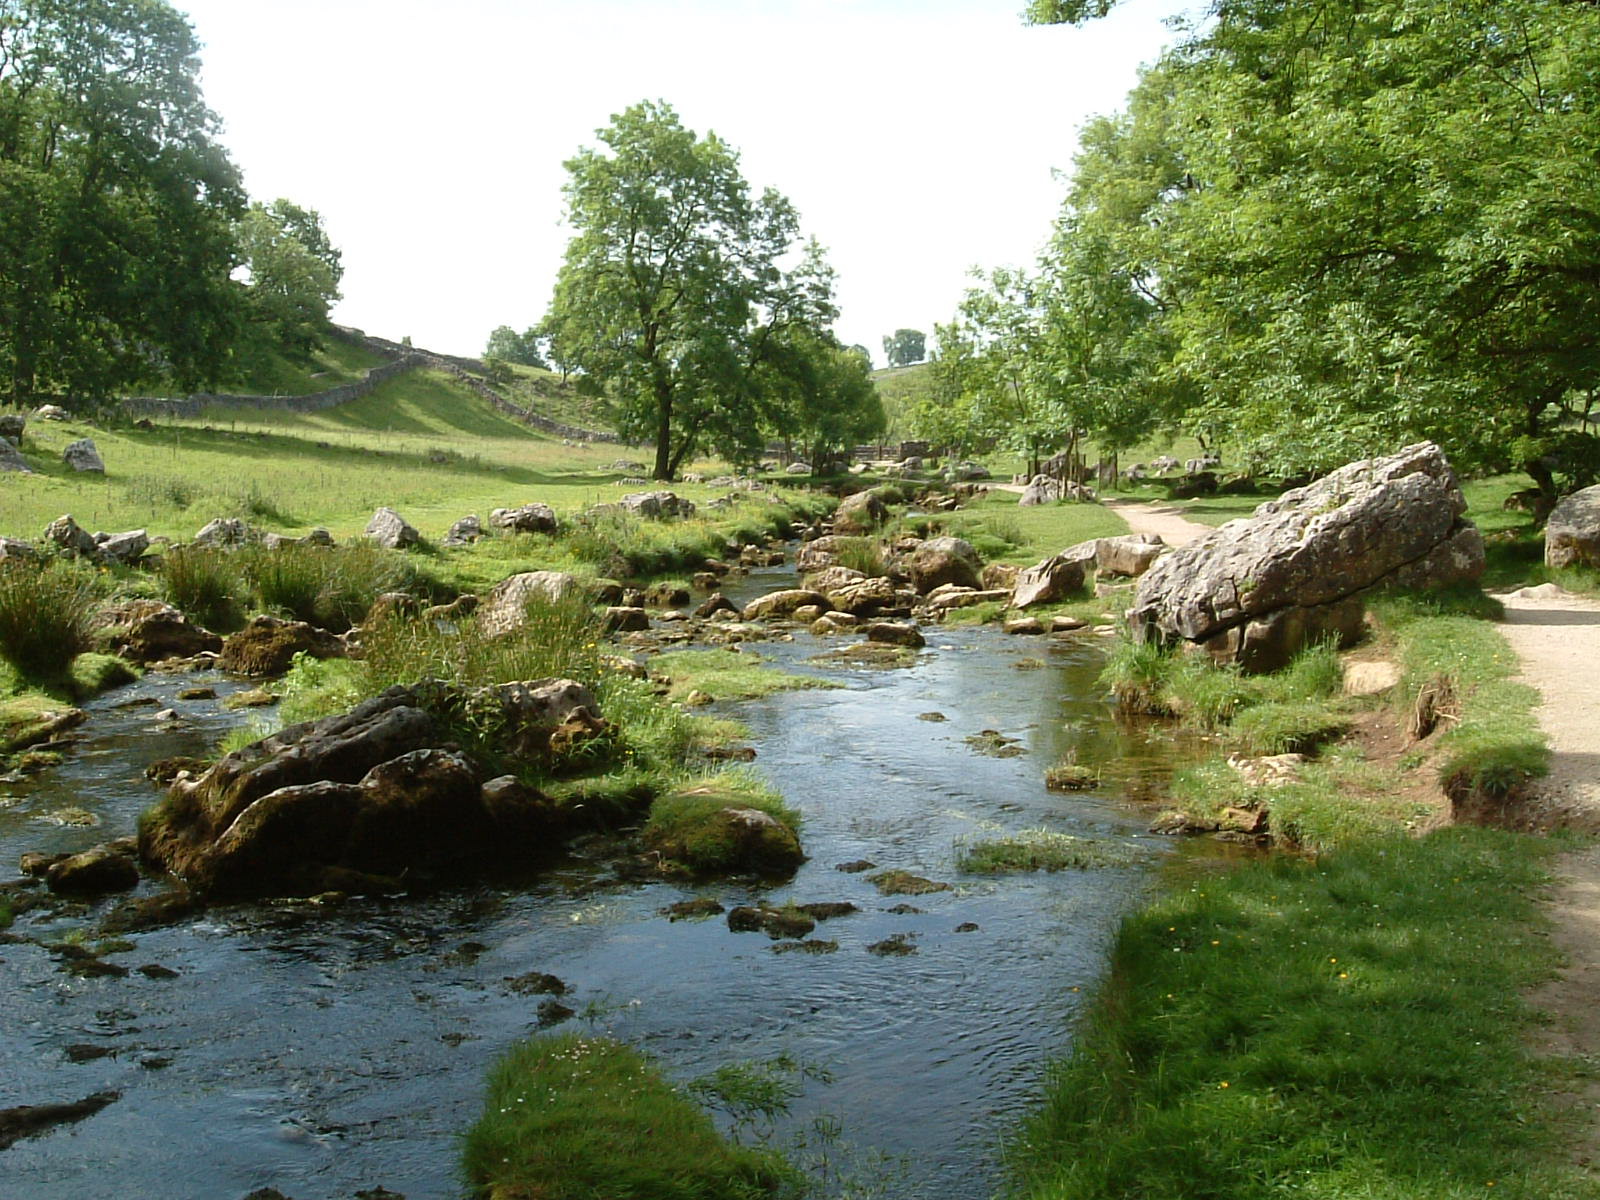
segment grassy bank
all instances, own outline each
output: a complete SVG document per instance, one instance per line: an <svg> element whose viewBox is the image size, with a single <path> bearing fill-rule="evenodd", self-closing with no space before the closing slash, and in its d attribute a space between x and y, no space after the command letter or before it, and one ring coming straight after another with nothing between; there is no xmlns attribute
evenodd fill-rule
<svg viewBox="0 0 1600 1200"><path fill-rule="evenodd" d="M709 1115L672 1086L648 1058L610 1039L569 1035L526 1040L501 1058L490 1075L483 1114L467 1134L463 1146L463 1170L476 1195L495 1200L591 1200L595 1197L647 1197L651 1200L752 1200L775 1195L795 1182L793 1172L772 1152L734 1145L717 1132Z"/></svg>
<svg viewBox="0 0 1600 1200"><path fill-rule="evenodd" d="M1394 597L1375 606L1385 644L1403 667L1403 681L1386 703L1401 722L1432 705L1440 727L1414 753L1385 764L1364 761L1354 746L1329 750L1284 787L1249 782L1219 757L1178 777L1174 798L1188 811L1217 816L1231 807L1269 806L1274 834L1301 849L1212 870L1186 854L1168 871L1158 899L1125 921L1116 941L1110 977L1079 1030L1072 1055L1053 1066L1043 1105L1010 1151L1014 1196L1034 1200L1350 1197L1426 1200L1495 1194L1534 1198L1594 1196L1594 1182L1556 1161L1563 1127L1540 1097L1552 1074L1574 1068L1531 1061L1523 1046L1532 1015L1521 996L1556 966L1537 905L1550 843L1497 829L1455 827L1417 836L1428 809L1415 803L1421 773L1435 774L1461 808L1502 812L1547 756L1527 691L1511 681L1515 664L1498 633L1460 597ZM1337 696L1316 650L1278 678L1245 682L1230 673L1162 662L1145 674L1146 691L1228 737L1245 713L1294 704L1351 720L1360 706Z"/></svg>

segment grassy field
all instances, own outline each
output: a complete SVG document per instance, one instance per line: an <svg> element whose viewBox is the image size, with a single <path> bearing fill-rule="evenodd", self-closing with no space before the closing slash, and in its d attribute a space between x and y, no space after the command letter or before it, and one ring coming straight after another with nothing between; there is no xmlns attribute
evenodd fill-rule
<svg viewBox="0 0 1600 1200"><path fill-rule="evenodd" d="M638 459L638 452L611 444L570 445L534 432L495 410L446 374L420 371L387 382L365 398L316 415L217 406L194 421L161 421L146 430L125 422L102 428L83 421L30 421L22 448L38 475L8 477L0 514L0 533L32 539L53 518L69 512L88 529L148 528L150 535L186 539L214 516L241 516L267 530L299 535L320 524L339 538L359 534L378 505L395 507L427 537L438 538L460 515L540 501L567 513L618 496L620 472L605 469L618 457ZM67 442L91 436L108 466L104 477L74 474L60 460ZM680 486L679 491L699 499L706 490Z"/></svg>

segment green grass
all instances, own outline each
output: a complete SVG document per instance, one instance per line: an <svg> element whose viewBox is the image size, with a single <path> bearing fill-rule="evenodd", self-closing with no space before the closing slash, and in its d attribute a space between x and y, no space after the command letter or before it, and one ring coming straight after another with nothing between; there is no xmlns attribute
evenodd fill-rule
<svg viewBox="0 0 1600 1200"><path fill-rule="evenodd" d="M568 1035L522 1041L501 1057L491 1071L482 1115L464 1136L462 1169L475 1194L495 1200L585 1200L604 1196L645 1200L745 1200L774 1195L794 1183L794 1172L774 1153L734 1145L717 1132L709 1115L671 1085L651 1059L609 1038Z"/></svg>
<svg viewBox="0 0 1600 1200"><path fill-rule="evenodd" d="M985 559L1026 567L1082 541L1105 536L1120 536L1129 532L1125 520L1101 505L1069 503L1024 507L1018 505L1016 493L993 491L975 499L956 512L923 519L920 524L931 533L935 529L970 541Z"/></svg>
<svg viewBox="0 0 1600 1200"><path fill-rule="evenodd" d="M651 670L670 679L669 697L681 699L698 690L714 699L753 699L786 690L840 687L839 683L818 677L793 673L763 665L760 656L748 651L737 652L726 649L680 650L660 654L651 661Z"/></svg>
<svg viewBox="0 0 1600 1200"><path fill-rule="evenodd" d="M259 356L250 365L248 378L223 385L219 390L230 393L256 395L305 395L322 391L362 378L367 370L388 361L364 346L334 335L325 336L308 356L298 357L278 353Z"/></svg>
<svg viewBox="0 0 1600 1200"><path fill-rule="evenodd" d="M1592 1183L1553 1162L1560 1128L1539 1103L1540 1071L1524 1049L1529 1015L1520 995L1555 966L1536 907L1547 847L1537 841L1495 831L1460 827L1417 839L1394 837L1359 841L1320 858L1276 857L1170 884L1168 894L1125 922L1115 945L1112 973L1069 1058L1053 1067L1044 1105L1011 1148L1016 1196L1029 1200L1253 1200L1290 1195L1375 1200L1454 1200L1487 1194L1541 1200L1595 1195Z"/></svg>
<svg viewBox="0 0 1600 1200"><path fill-rule="evenodd" d="M746 771L730 770L696 781L691 785L658 797L652 802L642 834L645 844L660 853L665 863L693 873L721 872L751 865L747 858L767 859L766 850L754 850L733 836L727 823L717 818L728 809L756 809L776 819L789 836L778 835L770 857L772 866L795 865L786 859L786 845L792 846L800 828L800 815L758 777Z"/></svg>
<svg viewBox="0 0 1600 1200"><path fill-rule="evenodd" d="M93 647L94 618L105 587L93 570L67 561L55 560L38 563L9 560L0 562L0 657L28 682L58 685L68 674L74 658Z"/></svg>
<svg viewBox="0 0 1600 1200"><path fill-rule="evenodd" d="M1125 846L1100 839L1085 838L1037 827L1005 837L972 841L958 844L956 858L958 870L977 874L995 874L1042 871L1052 872L1067 869L1098 869L1131 865L1135 857Z"/></svg>

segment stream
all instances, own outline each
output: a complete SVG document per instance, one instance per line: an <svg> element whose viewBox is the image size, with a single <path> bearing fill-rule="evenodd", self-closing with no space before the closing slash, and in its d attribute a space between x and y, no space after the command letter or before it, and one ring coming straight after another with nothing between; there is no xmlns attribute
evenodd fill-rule
<svg viewBox="0 0 1600 1200"><path fill-rule="evenodd" d="M566 1028L610 1034L647 1049L680 1081L730 1062L787 1054L829 1072L831 1082L811 1082L775 1131L779 1141L836 1121L828 1169L864 1173L886 1199L981 1200L998 1186L997 1144L1028 1108L1047 1058L1065 1048L1070 1021L1102 973L1110 936L1170 843L1142 832L1148 818L1101 793L1052 794L1042 772L1065 755L1130 772L1161 770L1171 755L1156 736L1116 725L1097 681L1105 638L1007 637L994 628L925 627L928 646L910 668L870 669L808 663L825 645L806 634L749 648L791 669L819 672L846 685L716 708L746 723L760 772L803 814L808 861L786 885L640 883L617 876L603 854L573 857L529 886L471 885L417 897L225 906L167 928L128 935L135 948L106 957L133 970L124 978L76 978L34 943L0 944L0 1106L74 1100L107 1089L121 1098L94 1116L0 1150L0 1200L93 1200L100 1197L224 1200L270 1185L295 1200L344 1199L380 1186L412 1200L461 1197L456 1138L476 1118L486 1069L510 1043L540 1029L542 996L521 994L509 980L546 971L568 984ZM221 710L220 698L245 684L208 674L152 675L95 701L63 764L19 784L0 784L0 864L27 850L77 850L126 833L157 793L141 773L156 758L204 751L244 715ZM957 871L962 842L1040 827L1125 843L1140 866L986 878ZM762 933L731 933L724 918L670 921L661 909L698 896L724 903L850 901L861 911L820 923L812 937L838 942L832 954L778 953ZM860 859L955 885L935 895L882 897L864 875L836 869ZM12 932L54 941L89 919L71 911L46 922L21 916ZM988 729L1019 740L1015 757L983 755L963 739ZM745 596L787 584L793 569L742 580ZM887 958L865 948L899 934L915 952ZM176 701L177 690L213 685L220 700ZM140 974L153 963L176 977ZM169 705L179 721L154 720Z"/></svg>

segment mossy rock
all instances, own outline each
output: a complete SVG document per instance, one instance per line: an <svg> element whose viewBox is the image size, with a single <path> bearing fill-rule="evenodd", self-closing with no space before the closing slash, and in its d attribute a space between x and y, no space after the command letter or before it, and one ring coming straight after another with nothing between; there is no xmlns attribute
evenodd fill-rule
<svg viewBox="0 0 1600 1200"><path fill-rule="evenodd" d="M646 845L660 856L664 864L696 873L740 873L777 874L793 872L805 859L795 827L794 815L779 801L712 784L662 796L654 802L644 833Z"/></svg>

